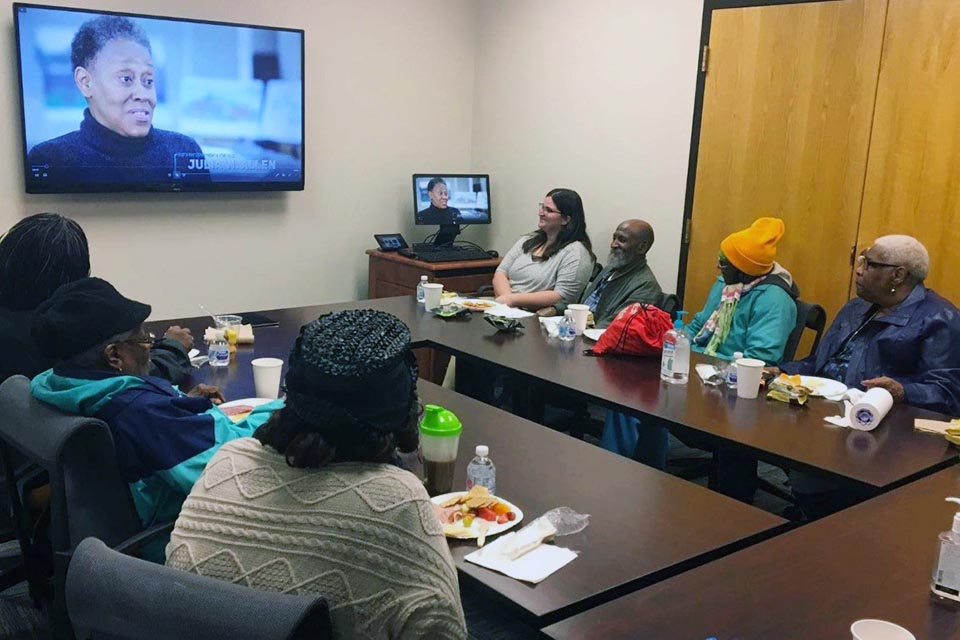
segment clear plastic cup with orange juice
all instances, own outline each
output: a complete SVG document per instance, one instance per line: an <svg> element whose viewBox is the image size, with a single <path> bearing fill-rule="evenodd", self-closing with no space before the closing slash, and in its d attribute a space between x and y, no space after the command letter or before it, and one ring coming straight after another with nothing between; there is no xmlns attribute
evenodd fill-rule
<svg viewBox="0 0 960 640"><path fill-rule="evenodd" d="M224 336L227 340L231 356L237 351L237 340L239 331L242 321L242 317L237 315L215 315L216 322L219 328L224 330Z"/></svg>

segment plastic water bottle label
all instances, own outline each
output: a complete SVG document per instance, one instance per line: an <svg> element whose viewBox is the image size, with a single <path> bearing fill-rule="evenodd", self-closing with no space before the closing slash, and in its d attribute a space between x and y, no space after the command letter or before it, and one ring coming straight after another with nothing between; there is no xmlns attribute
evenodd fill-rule
<svg viewBox="0 0 960 640"><path fill-rule="evenodd" d="M663 346L663 352L661 364L661 374L668 375L672 375L673 371L673 366L675 354L675 342L665 340Z"/></svg>

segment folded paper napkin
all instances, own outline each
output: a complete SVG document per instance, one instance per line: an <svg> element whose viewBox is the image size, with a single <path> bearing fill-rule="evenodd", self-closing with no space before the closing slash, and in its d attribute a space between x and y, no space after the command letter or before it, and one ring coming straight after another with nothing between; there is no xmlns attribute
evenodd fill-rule
<svg viewBox="0 0 960 640"><path fill-rule="evenodd" d="M957 423L960 421L956 420L950 422L916 418L914 422L914 429L920 431L945 435L948 429L957 428L960 424Z"/></svg>
<svg viewBox="0 0 960 640"><path fill-rule="evenodd" d="M841 416L829 416L824 418L825 421L836 426L849 428L851 425L848 416L853 405L861 400L865 392L858 389L850 388L840 396L830 397L826 399L844 402L844 407Z"/></svg>
<svg viewBox="0 0 960 640"><path fill-rule="evenodd" d="M541 325L546 331L549 337L557 337L559 333L559 324L563 317L561 316L553 316L551 317L539 317L539 321Z"/></svg>
<svg viewBox="0 0 960 640"><path fill-rule="evenodd" d="M248 324L244 324L239 327L237 340L238 344L250 344L254 343L254 335L252 325ZM207 343L212 343L216 329L213 327L206 327L204 334L204 341Z"/></svg>
<svg viewBox="0 0 960 640"><path fill-rule="evenodd" d="M508 318L515 318L517 319L530 317L536 314L519 308L515 308L500 304L496 307L485 312L486 313L492 315L496 315Z"/></svg>
<svg viewBox="0 0 960 640"><path fill-rule="evenodd" d="M513 578L534 584L538 583L576 558L578 554L572 550L550 544L542 544L543 539L557 532L552 525L543 518L539 518L519 532L503 535L495 541L466 556L464 560L502 573Z"/></svg>
<svg viewBox="0 0 960 640"><path fill-rule="evenodd" d="M701 381L709 385L714 385L718 383L718 379L720 375L720 372L716 366L708 364L696 364L695 369L701 379Z"/></svg>

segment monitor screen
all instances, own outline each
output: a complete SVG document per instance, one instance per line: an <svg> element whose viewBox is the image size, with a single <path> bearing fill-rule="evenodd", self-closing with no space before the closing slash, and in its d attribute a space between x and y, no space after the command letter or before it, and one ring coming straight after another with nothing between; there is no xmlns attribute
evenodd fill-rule
<svg viewBox="0 0 960 640"><path fill-rule="evenodd" d="M26 184L27 193L65 193L121 191L187 191L302 190L304 184L303 31L15 3L13 7L18 46Z"/></svg>
<svg viewBox="0 0 960 640"><path fill-rule="evenodd" d="M486 224L491 223L491 211L489 175L471 174L413 174L413 189L415 213L415 221L417 225Z"/></svg>

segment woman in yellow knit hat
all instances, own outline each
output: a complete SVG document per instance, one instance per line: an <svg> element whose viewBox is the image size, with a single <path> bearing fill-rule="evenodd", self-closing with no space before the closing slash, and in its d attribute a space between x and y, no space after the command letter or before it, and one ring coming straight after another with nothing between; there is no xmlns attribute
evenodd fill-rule
<svg viewBox="0 0 960 640"><path fill-rule="evenodd" d="M783 220L762 216L747 228L729 235L721 243L718 259L719 277L711 289L704 308L695 315L689 326L693 350L730 360L735 352L742 352L745 357L757 358L769 364L778 364L782 358L786 342L796 323L796 302L799 292L788 271L776 262L776 248L785 231Z"/></svg>

